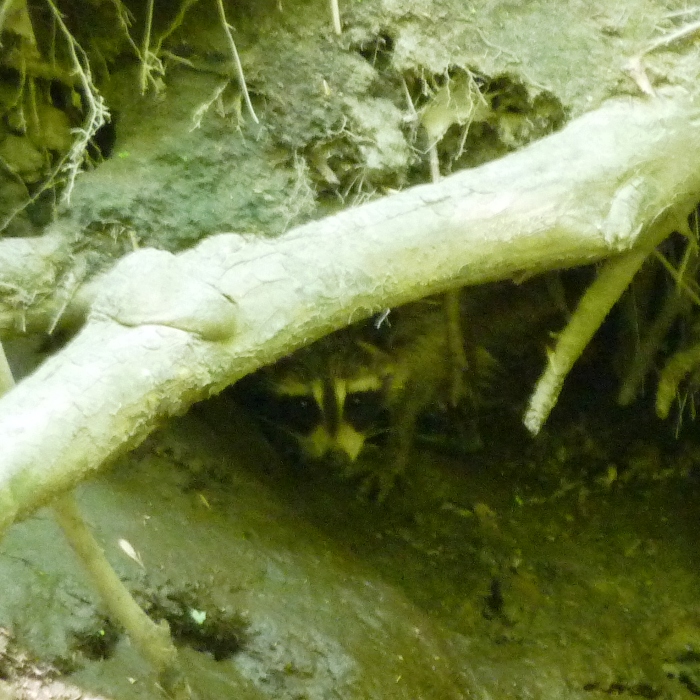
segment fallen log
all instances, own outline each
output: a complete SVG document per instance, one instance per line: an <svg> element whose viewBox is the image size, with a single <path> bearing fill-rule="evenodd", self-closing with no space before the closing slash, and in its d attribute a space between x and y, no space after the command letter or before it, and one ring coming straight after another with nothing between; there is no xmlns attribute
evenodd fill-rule
<svg viewBox="0 0 700 700"><path fill-rule="evenodd" d="M565 129L507 157L428 185L423 185L300 227L273 241L236 234L215 235L180 255L145 249L126 256L110 271L82 287L71 303L91 309L85 327L66 347L0 400L0 531L96 471L106 461L143 440L163 420L261 366L325 334L382 309L452 288L588 263L635 248L663 211L688 212L700 194L699 100L679 89L655 97L615 99L568 125Z"/></svg>

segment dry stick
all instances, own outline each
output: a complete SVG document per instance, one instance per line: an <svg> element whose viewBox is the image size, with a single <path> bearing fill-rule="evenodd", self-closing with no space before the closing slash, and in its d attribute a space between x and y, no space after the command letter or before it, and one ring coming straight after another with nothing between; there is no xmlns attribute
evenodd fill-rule
<svg viewBox="0 0 700 700"><path fill-rule="evenodd" d="M333 24L334 31L339 36L342 32L342 27L340 17L340 13L339 9L338 0L330 0L330 4Z"/></svg>
<svg viewBox="0 0 700 700"><path fill-rule="evenodd" d="M616 302L625 290L645 260L658 244L673 231L675 220L666 217L656 224L647 241L638 248L605 263L594 282L586 290L568 324L559 336L554 350L549 353L548 364L531 397L523 422L527 429L534 435L538 433L555 405L567 375Z"/></svg>
<svg viewBox="0 0 700 700"><path fill-rule="evenodd" d="M227 22L224 8L222 0L216 0L221 22L226 34L233 59L237 70L240 86L243 92L247 108L252 118L256 124L260 124L256 115L249 95L241 62L230 30L230 26Z"/></svg>
<svg viewBox="0 0 700 700"><path fill-rule="evenodd" d="M193 696L178 663L177 651L172 641L167 622L154 623L138 605L116 574L107 560L102 549L83 520L72 492L67 492L54 500L53 505L55 517L66 538L86 569L92 583L98 591L104 604L113 620L122 625L139 651L152 665L158 673L160 684L169 696L177 700L187 700ZM10 390L15 384L3 347L0 342L0 396Z"/></svg>

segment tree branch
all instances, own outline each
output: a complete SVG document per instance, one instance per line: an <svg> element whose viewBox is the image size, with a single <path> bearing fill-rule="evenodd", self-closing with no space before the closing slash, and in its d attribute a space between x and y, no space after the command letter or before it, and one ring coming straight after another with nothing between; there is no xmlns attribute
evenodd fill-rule
<svg viewBox="0 0 700 700"><path fill-rule="evenodd" d="M189 405L261 366L329 332L379 310L451 288L590 262L634 247L639 236L665 210L689 211L700 192L700 107L688 94L672 89L664 97L615 100L569 124L564 130L502 159L444 179L438 184L420 186L296 229L273 241L234 234L217 235L176 256L152 249L134 252L75 296L77 306L93 301L89 321L78 337L0 400L0 530L98 469L103 462L139 442L165 417L185 411Z"/></svg>

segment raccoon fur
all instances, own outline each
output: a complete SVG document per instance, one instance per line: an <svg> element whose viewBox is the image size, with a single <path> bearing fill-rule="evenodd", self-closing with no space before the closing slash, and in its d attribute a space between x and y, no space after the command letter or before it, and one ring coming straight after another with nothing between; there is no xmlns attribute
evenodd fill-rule
<svg viewBox="0 0 700 700"><path fill-rule="evenodd" d="M462 369L463 388L459 405L454 405L454 367L443 297L430 298L392 310L385 321L382 316L338 331L240 382L245 404L259 417L273 439L302 460L328 463L347 476L363 475L363 490L374 494L381 500L389 493L397 477L407 470L419 418L429 415L445 417L450 430L472 448L478 443L474 419L492 403L494 394L517 408L518 381L510 374L505 382L501 359L514 366L525 396L540 370L548 329L562 318L561 306L552 298L550 280L540 279L522 287L506 282L463 291L461 301L461 329L466 361Z"/></svg>
<svg viewBox="0 0 700 700"><path fill-rule="evenodd" d="M261 418L276 442L282 442L300 458L327 462L347 476L363 475L363 490L374 493L381 501L391 489L397 476L404 472L408 464L418 417L429 407L446 408L451 370L444 312L440 298L424 300L395 310L380 324L373 320L352 326L327 337L246 379L247 405ZM480 379L470 383L470 395L477 395L483 382L496 364L483 348L469 357L469 375Z"/></svg>

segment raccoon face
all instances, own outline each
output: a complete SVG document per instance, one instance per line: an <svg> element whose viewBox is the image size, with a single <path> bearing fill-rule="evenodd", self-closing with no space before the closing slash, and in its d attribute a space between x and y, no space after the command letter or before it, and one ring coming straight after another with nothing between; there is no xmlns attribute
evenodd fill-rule
<svg viewBox="0 0 700 700"><path fill-rule="evenodd" d="M351 472L350 465L356 462L368 443L377 446L384 443L396 453L394 442L410 440L415 417L435 395L446 374L444 332L441 317L422 312L419 325L415 323L415 313L410 318L410 332L400 316L396 318L390 334L375 328L371 322L340 331L319 341L253 376L254 392L248 391L246 404L260 417L275 442L310 460L326 460Z"/></svg>
<svg viewBox="0 0 700 700"><path fill-rule="evenodd" d="M355 462L369 438L386 430L388 419L385 404L385 382L381 376L370 374L348 378L331 374L323 377L317 377L305 382L293 377L283 378L273 386L274 398L278 403L278 425L283 427L296 441L303 455L314 460L329 458L343 462Z"/></svg>

